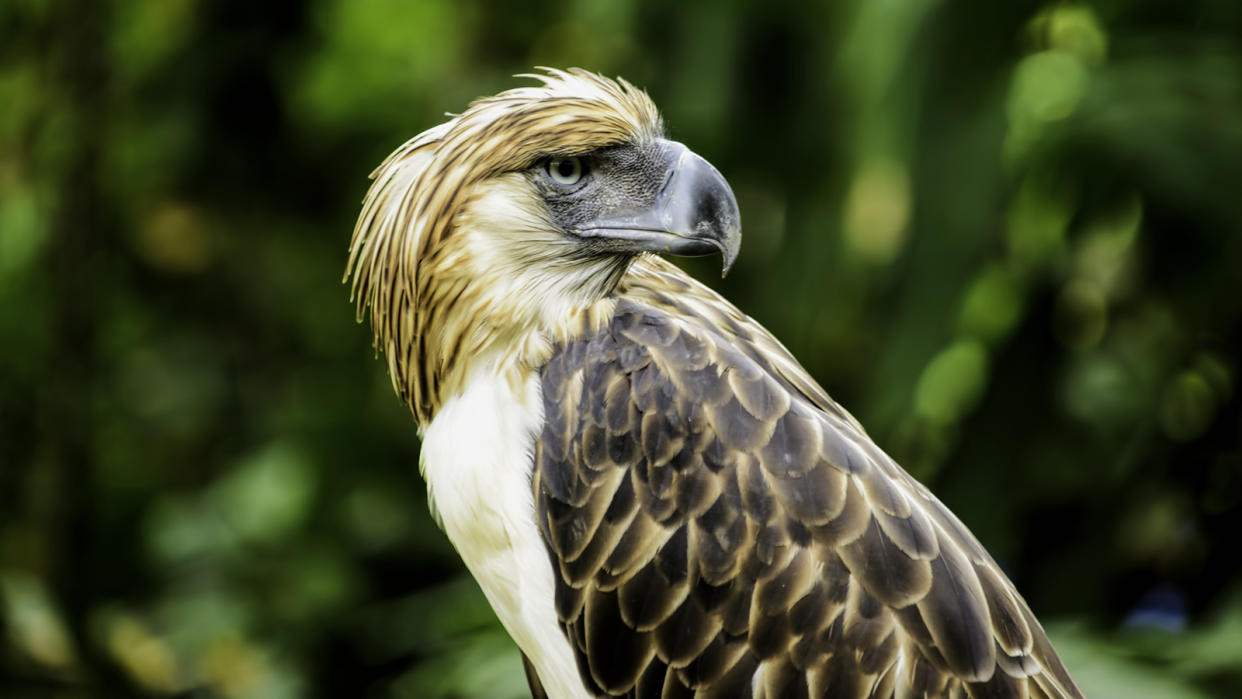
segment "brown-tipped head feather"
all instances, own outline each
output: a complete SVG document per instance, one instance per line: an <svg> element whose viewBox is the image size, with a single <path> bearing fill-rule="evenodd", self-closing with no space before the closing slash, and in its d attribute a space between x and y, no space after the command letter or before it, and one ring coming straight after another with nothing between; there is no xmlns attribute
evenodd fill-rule
<svg viewBox="0 0 1242 699"><path fill-rule="evenodd" d="M520 171L551 155L574 155L616 144L640 142L660 136L662 128L658 111L645 93L622 80L613 80L582 70L543 69L545 73L524 75L541 81L541 85L518 88L474 101L465 112L418 135L397 149L376 169L353 235L346 274L361 322L369 308L375 346L386 355L395 390L409 404L420 424L426 424L442 399L441 384L455 349L471 338L447 336L443 313L471 292L463 278L441 279L436 274L458 261L452 243L461 213L478 193L479 185L504 173Z"/></svg>

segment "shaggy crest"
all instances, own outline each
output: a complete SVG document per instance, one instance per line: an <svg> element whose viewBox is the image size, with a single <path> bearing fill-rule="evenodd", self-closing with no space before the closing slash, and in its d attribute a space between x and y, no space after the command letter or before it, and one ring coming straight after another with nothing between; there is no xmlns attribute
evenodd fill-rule
<svg viewBox="0 0 1242 699"><path fill-rule="evenodd" d="M440 349L441 315L451 309L454 300L443 295L469 293L459 285L443 284L438 299L431 299L435 270L453 259L454 232L481 183L500 174L527 169L545 157L577 155L608 146L642 142L662 135L659 113L647 95L624 80L615 81L580 69L565 71L545 68L546 73L521 75L541 81L541 85L517 88L474 101L465 112L416 136L394 151L374 172L352 240L345 280L352 278L351 298L356 301L359 322L369 306L375 347L384 352L396 393L409 404L420 424L426 424L441 400L441 386L450 350Z"/></svg>

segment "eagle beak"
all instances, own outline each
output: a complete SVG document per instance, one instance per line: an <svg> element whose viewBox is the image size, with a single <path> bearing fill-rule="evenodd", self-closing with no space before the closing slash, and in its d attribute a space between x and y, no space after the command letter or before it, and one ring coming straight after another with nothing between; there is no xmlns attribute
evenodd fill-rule
<svg viewBox="0 0 1242 699"><path fill-rule="evenodd" d="M663 186L650 207L632 214L593 221L576 232L584 238L608 238L624 250L636 252L644 251L686 256L700 256L720 252L723 257L722 277L727 274L737 257L741 238L739 209L735 198L725 179L712 165L680 143L665 141L666 162L670 164Z"/></svg>

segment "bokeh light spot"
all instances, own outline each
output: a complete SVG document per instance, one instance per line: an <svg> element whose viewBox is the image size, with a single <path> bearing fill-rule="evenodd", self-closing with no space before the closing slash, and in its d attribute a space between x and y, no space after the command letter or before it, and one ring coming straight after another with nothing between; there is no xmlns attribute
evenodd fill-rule
<svg viewBox="0 0 1242 699"><path fill-rule="evenodd" d="M846 198L843 222L845 239L850 249L860 257L873 263L884 264L891 262L903 246L911 208L909 176L903 164L887 159L877 159L864 164L856 174Z"/></svg>
<svg viewBox="0 0 1242 699"><path fill-rule="evenodd" d="M7 633L14 647L22 651L35 661L48 667L63 668L72 665L76 657L70 636L45 587L39 580L24 572L0 570L0 604Z"/></svg>
<svg viewBox="0 0 1242 699"><path fill-rule="evenodd" d="M934 422L943 423L955 422L972 409L980 397L986 382L988 370L988 354L986 348L978 341L971 339L962 339L952 344L941 351L929 362L919 379L915 395L915 410L921 416Z"/></svg>
<svg viewBox="0 0 1242 699"><path fill-rule="evenodd" d="M137 243L139 253L152 265L165 271L185 274L201 271L211 259L210 231L198 212L193 206L177 202L168 202L158 207L143 223Z"/></svg>
<svg viewBox="0 0 1242 699"><path fill-rule="evenodd" d="M1007 240L1011 254L1021 269L1027 269L1048 263L1064 250L1066 229L1075 209L1074 194L1039 177L1033 176L1023 180L1009 212L1007 231Z"/></svg>
<svg viewBox="0 0 1242 699"><path fill-rule="evenodd" d="M11 274L28 268L41 248L45 238L46 229L41 224L33 191L15 182L6 183L0 180L0 186L8 190L0 200L0 280Z"/></svg>
<svg viewBox="0 0 1242 699"><path fill-rule="evenodd" d="M1187 370L1178 374L1166 385L1161 402L1159 416L1161 425L1166 435L1175 441L1186 441L1199 437L1210 427L1216 412L1216 403L1212 388L1202 375L1192 370Z"/></svg>
<svg viewBox="0 0 1242 699"><path fill-rule="evenodd" d="M1031 22L1030 28L1036 34L1041 46L1062 50L1073 54L1090 65L1095 65L1103 61L1107 53L1108 45L1108 37L1093 9L1086 5L1063 3L1058 3L1036 16Z"/></svg>
<svg viewBox="0 0 1242 699"><path fill-rule="evenodd" d="M212 496L227 520L242 537L260 541L276 541L284 538L299 527L307 514L316 490L315 473L299 452L289 445L278 443L265 448L245 462L213 489Z"/></svg>
<svg viewBox="0 0 1242 699"><path fill-rule="evenodd" d="M994 264L983 269L972 282L965 293L959 313L958 324L961 331L990 344L997 342L1009 335L1020 318L1024 302L1023 291L1018 277L1004 265Z"/></svg>
<svg viewBox="0 0 1242 699"><path fill-rule="evenodd" d="M1058 297L1053 317L1053 327L1056 335L1065 345L1075 349L1087 349L1095 346L1103 339L1108 325L1108 308L1106 299L1097 286L1087 281L1075 280L1065 285Z"/></svg>
<svg viewBox="0 0 1242 699"><path fill-rule="evenodd" d="M1065 51L1051 50L1033 54L1023 59L1016 68L1008 106L1010 118L1016 122L1050 122L1064 119L1073 113L1085 95L1089 84L1089 75L1079 59L1074 55Z"/></svg>
<svg viewBox="0 0 1242 699"><path fill-rule="evenodd" d="M174 652L165 641L153 633L140 621L129 615L117 612L111 616L107 625L107 645L110 653L133 679L149 690L164 693L177 691L184 688Z"/></svg>

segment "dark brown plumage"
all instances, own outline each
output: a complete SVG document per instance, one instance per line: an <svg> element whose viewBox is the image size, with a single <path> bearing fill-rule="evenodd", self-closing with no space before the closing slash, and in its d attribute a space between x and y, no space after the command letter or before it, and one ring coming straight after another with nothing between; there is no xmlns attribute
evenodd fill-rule
<svg viewBox="0 0 1242 699"><path fill-rule="evenodd" d="M615 317L599 332L562 345L542 369L546 423L537 445L533 482L539 519L556 571L556 609L592 690L612 696L752 696L779 697L887 697L892 696L1071 697L1080 695L1029 609L972 535L938 500L897 466L821 391L804 392L772 363L774 343L761 328L703 289L660 269L621 285ZM690 299L721 310L721 315L705 318Z"/></svg>

